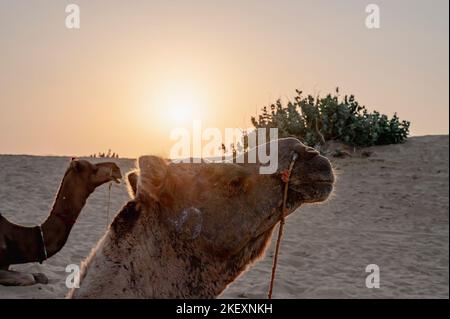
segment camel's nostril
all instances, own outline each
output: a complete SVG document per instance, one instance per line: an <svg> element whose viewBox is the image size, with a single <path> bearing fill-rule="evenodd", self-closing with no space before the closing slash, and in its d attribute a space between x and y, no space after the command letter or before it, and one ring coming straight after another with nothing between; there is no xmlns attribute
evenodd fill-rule
<svg viewBox="0 0 450 319"><path fill-rule="evenodd" d="M319 155L320 153L318 151L311 147L306 147L300 155L304 155L302 156L307 159L311 159Z"/></svg>
<svg viewBox="0 0 450 319"><path fill-rule="evenodd" d="M319 155L320 154L318 151L311 147L303 145L304 144L299 144L295 146L294 151L299 154L301 160L302 159L310 159L315 157Z"/></svg>

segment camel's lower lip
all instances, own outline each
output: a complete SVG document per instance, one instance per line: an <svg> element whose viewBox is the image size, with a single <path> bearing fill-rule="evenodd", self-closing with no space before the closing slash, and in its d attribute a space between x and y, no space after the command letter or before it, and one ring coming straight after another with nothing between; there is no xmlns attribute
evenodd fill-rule
<svg viewBox="0 0 450 319"><path fill-rule="evenodd" d="M311 202L322 201L327 198L331 193L334 187L334 182L328 181L316 181L314 182L309 182L299 183L291 186L290 189L294 192L300 196L305 203Z"/></svg>
<svg viewBox="0 0 450 319"><path fill-rule="evenodd" d="M334 181L332 180L322 180L318 181L310 181L298 182L294 185L290 187L295 190L298 186L306 186L323 185L334 185Z"/></svg>
<svg viewBox="0 0 450 319"><path fill-rule="evenodd" d="M331 184L335 181L329 180L317 180L319 181L314 181L307 183L309 182L305 182L305 184ZM300 184L302 184L301 182Z"/></svg>

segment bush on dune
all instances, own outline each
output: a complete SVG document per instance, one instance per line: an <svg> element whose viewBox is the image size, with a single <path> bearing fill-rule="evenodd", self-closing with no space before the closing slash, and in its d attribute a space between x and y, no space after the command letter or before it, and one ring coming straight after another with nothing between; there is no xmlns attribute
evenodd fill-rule
<svg viewBox="0 0 450 319"><path fill-rule="evenodd" d="M295 136L311 146L322 144L330 140L336 140L352 146L360 147L401 143L405 141L409 134L410 121L401 121L395 113L391 118L376 111L370 112L356 101L354 95L346 95L341 99L339 95L339 89L333 94L329 94L324 97L304 96L302 91L296 90L294 101L290 101L285 105L278 99L275 104L262 108L262 113L257 118L252 117L252 122L256 129L261 128L278 128L279 137Z"/></svg>

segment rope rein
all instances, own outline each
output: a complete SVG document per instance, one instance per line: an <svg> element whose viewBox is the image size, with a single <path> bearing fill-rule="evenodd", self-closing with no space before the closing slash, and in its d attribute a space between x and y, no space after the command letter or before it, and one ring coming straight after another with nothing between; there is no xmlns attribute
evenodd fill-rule
<svg viewBox="0 0 450 319"><path fill-rule="evenodd" d="M274 284L277 265L279 252L284 228L285 220L285 216L287 200L288 192L289 181L292 171L294 165L297 158L298 158L298 154L294 153L290 164L288 169L281 172L281 178L285 184L284 191L282 208L279 227L278 236L276 244L276 248L274 256L271 277L270 284L268 294L268 299L272 299L273 288Z"/></svg>
<svg viewBox="0 0 450 319"><path fill-rule="evenodd" d="M42 249L44 256L43 255L44 259L42 261L42 258L39 262L41 265L42 263L42 262L48 259L47 249L46 246L44 238L44 236L41 225L37 226L38 230L39 228L40 238L41 236Z"/></svg>

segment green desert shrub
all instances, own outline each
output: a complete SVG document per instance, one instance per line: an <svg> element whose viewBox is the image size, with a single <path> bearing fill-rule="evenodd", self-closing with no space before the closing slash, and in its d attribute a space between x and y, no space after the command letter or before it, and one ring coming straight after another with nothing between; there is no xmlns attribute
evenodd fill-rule
<svg viewBox="0 0 450 319"><path fill-rule="evenodd" d="M324 143L329 140L336 140L352 146L369 146L401 143L405 141L409 134L410 121L401 121L395 113L391 118L376 111L370 113L365 106L359 104L353 95L346 95L341 99L338 87L334 94L329 94L324 97L304 96L302 91L296 90L297 94L293 101L288 101L285 105L279 100L269 106L263 107L258 118L252 117L252 122L256 129L261 128L278 128L279 137L295 136L311 146Z"/></svg>

